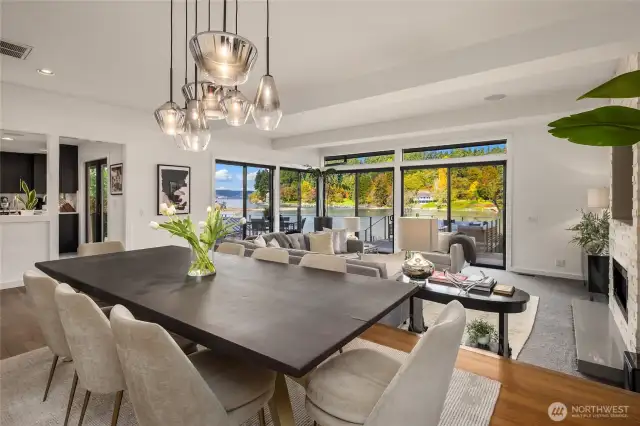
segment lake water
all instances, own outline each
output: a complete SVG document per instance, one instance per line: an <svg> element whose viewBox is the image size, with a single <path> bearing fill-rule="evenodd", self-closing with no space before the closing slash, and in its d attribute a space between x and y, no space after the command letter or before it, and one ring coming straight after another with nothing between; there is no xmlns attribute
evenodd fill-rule
<svg viewBox="0 0 640 426"><path fill-rule="evenodd" d="M389 216L393 216L393 208L359 208L359 216L361 220L361 239L365 238L365 230L367 230L367 240L389 239ZM499 220L500 214L490 210L473 211L459 210L452 210L452 219L456 220L452 228L456 229L458 224L489 222L489 226L496 226L501 227ZM329 207L329 216L334 218L334 228L343 228L342 217L355 217L355 207ZM407 208L406 214L413 216L417 214L422 217L428 217L439 218L441 226L446 226L444 221L447 217L447 209L411 209ZM243 199L224 199L218 201L226 203L225 214L229 216L240 217L242 213ZM305 206L301 208L301 217L306 219L303 232L313 232L313 221L316 216L316 206ZM253 204L247 200L247 220L264 218L264 206ZM295 221L297 213L295 207L280 207L280 213L281 217L291 217L290 221Z"/></svg>

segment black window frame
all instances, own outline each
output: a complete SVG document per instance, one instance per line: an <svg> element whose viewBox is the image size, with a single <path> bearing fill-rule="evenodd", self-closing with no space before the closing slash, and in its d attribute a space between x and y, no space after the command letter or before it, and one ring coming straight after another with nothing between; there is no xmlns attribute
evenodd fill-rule
<svg viewBox="0 0 640 426"><path fill-rule="evenodd" d="M405 171L425 169L436 169L443 168L447 169L447 231L451 232L452 228L451 217L451 168L493 166L503 166L503 171L502 175L504 192L503 199L504 206L503 211L504 218L502 226L502 230L504 238L503 257L503 262L500 266L488 264L476 263L470 264L473 266L493 269L506 270L507 258L506 260L507 246L507 174L507 160L494 160L496 161L472 162L462 162L439 164L417 165L409 165L400 167L401 201L401 217L404 217L405 207L404 192L405 194L404 177Z"/></svg>
<svg viewBox="0 0 640 426"><path fill-rule="evenodd" d="M347 165L347 161L350 159L359 158L363 158L387 155L393 155L394 159L388 163L392 163L395 159L395 150L387 150L385 151L367 152L363 153L351 154L338 155L330 156L325 156L323 160L324 167L330 167L342 165ZM336 163L327 164L327 161L341 161ZM386 164L384 163L378 163L381 164Z"/></svg>
<svg viewBox="0 0 640 426"><path fill-rule="evenodd" d="M413 160L405 160L405 154L420 152L420 153L440 151L443 150L449 150L463 148L471 148L488 147L498 145L505 145L505 151L507 146L507 139L503 139L499 140L492 140L477 142L433 146L410 148L402 149L402 162L421 161L429 161L429 159ZM483 156L471 156L467 157L451 157L451 159L474 158L478 158ZM485 154L489 156L494 154Z"/></svg>
<svg viewBox="0 0 640 426"><path fill-rule="evenodd" d="M274 228L274 221L273 217L274 207L274 179L276 166L244 162L222 160L215 159L214 175L218 164L221 164L235 166L239 166L243 168L243 217L247 218L247 167L252 167L266 169L270 170L269 204L271 211L271 216L269 225L269 229L273 232ZM243 240L247 238L247 224L242 225L242 238ZM215 184L213 189L215 194L216 190Z"/></svg>
<svg viewBox="0 0 640 426"><path fill-rule="evenodd" d="M308 169L303 169L292 167L280 167L279 170L283 171L298 172L298 197L297 218L297 222L300 226L302 219L301 211L302 205L301 195L302 173L310 173ZM319 209L320 205L319 200L320 193L318 189L319 189L319 178L316 178L316 216L320 216ZM278 177L279 189L280 187L280 174ZM280 195L278 199L280 207ZM300 233L304 230L300 229Z"/></svg>
<svg viewBox="0 0 640 426"><path fill-rule="evenodd" d="M359 213L359 183L358 174L381 172L391 172L393 177L392 194L392 202L391 209L392 213L391 218L392 228L395 221L395 181L396 177L395 172L395 167L389 166L390 167L369 168L347 169L338 169L335 174L355 174L355 195L354 216L360 218ZM323 183L323 202L327 200L326 191L327 185ZM391 234L390 238L393 248L395 245L395 234ZM356 232L356 236L360 239L360 232ZM329 212L329 206L327 206L327 215Z"/></svg>

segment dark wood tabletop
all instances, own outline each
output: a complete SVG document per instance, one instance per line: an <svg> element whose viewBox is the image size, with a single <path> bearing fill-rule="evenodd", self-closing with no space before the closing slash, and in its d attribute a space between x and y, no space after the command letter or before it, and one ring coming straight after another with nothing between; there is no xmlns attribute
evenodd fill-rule
<svg viewBox="0 0 640 426"><path fill-rule="evenodd" d="M140 319L157 322L168 330L181 335L211 349L241 357L269 368L296 377L301 377L376 322L418 290L413 284L293 266L215 253L216 275L198 280L186 277L190 261L190 250L181 247L167 246L157 248L36 263L36 267L55 279L108 303L125 305Z"/></svg>
<svg viewBox="0 0 640 426"><path fill-rule="evenodd" d="M448 285L435 283L428 283L420 288L413 296L418 298L444 304L448 303L453 300L458 300L465 308L488 312L503 313L519 313L524 312L530 299L530 295L526 292L516 288L512 296L504 296L491 293L491 294L478 293L473 291L467 292L462 291L456 287ZM399 275L398 280L404 282L409 282L409 278L403 275Z"/></svg>

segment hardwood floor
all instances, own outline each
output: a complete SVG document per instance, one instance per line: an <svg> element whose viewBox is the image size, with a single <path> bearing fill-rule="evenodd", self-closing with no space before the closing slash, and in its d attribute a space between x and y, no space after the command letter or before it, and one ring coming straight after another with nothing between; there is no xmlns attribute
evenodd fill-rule
<svg viewBox="0 0 640 426"><path fill-rule="evenodd" d="M24 286L16 288L6 289L0 291L0 359L3 359L24 353L45 346L45 342L30 303L26 295Z"/></svg>
<svg viewBox="0 0 640 426"><path fill-rule="evenodd" d="M553 424L570 425L627 425L640 424L640 395L590 381L515 361L508 361L489 353L468 348L461 348L456 364L457 368L502 382L502 387L491 422L491 426L532 425L549 425ZM23 288L0 290L0 354L2 360L46 345ZM362 338L409 353L418 340L418 336L412 333L380 325L375 325L361 336ZM612 419L584 419L571 416L572 406L628 406L628 417ZM551 421L547 414L548 406L554 402L562 402L567 406L570 414L566 419L558 423Z"/></svg>
<svg viewBox="0 0 640 426"><path fill-rule="evenodd" d="M548 425L552 424L571 425L636 425L640 424L640 394L631 392L516 361L506 360L496 355L475 349L461 347L455 367L501 382L502 386L490 425L494 426L521 425ZM410 351L419 339L417 335L401 330L379 325L375 325L360 336L365 339L406 352ZM628 406L627 418L585 419L571 416L572 406ZM551 421L548 415L548 406L554 402L561 402L567 406L569 413L566 419L558 423Z"/></svg>

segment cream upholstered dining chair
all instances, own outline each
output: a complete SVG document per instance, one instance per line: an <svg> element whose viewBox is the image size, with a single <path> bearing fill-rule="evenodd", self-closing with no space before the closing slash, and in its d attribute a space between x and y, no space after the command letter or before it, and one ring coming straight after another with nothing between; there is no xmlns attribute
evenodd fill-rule
<svg viewBox="0 0 640 426"><path fill-rule="evenodd" d="M350 425L383 426L394 425L413 426L438 425L453 371L466 321L465 309L458 301L453 301L446 306L436 321L421 338L403 364L380 352L368 349L351 350L330 359L311 374L307 386L306 409L313 420L323 426L343 426Z"/></svg>
<svg viewBox="0 0 640 426"><path fill-rule="evenodd" d="M285 250L280 248L262 247L254 249L251 257L254 259L287 264L289 263L289 253Z"/></svg>
<svg viewBox="0 0 640 426"><path fill-rule="evenodd" d="M216 251L221 253L240 256L244 256L245 248L243 245L234 243L227 242L223 242L219 244L219 245Z"/></svg>
<svg viewBox="0 0 640 426"><path fill-rule="evenodd" d="M34 271L28 271L23 274L23 281L26 288L26 293L34 306L37 320L42 332L45 342L52 352L54 356L44 394L43 401L46 400L59 358L59 357L70 358L71 354L60 318L54 296L58 283L50 277L39 274Z"/></svg>
<svg viewBox="0 0 640 426"><path fill-rule="evenodd" d="M259 420L264 424L264 405L273 397L276 373L240 361L232 357L222 356L207 350L196 353L188 357L183 354L167 333L160 325L136 320L128 310L119 304L113 308L110 318L118 352L124 371L127 387L139 426L176 425L203 426L225 426L240 425L260 411Z"/></svg>
<svg viewBox="0 0 640 426"><path fill-rule="evenodd" d="M78 426L82 424L90 397L92 393L105 394L116 394L114 409L112 417L112 426L116 426L125 385L124 377L117 353L115 343L109 321L103 312L93 300L86 295L76 292L66 284L60 284L55 292L55 300L57 304L61 320L74 362L75 372L66 413L64 425L67 425L78 381L86 390Z"/></svg>
<svg viewBox="0 0 640 426"><path fill-rule="evenodd" d="M118 241L104 241L106 242L86 243L80 244L78 247L78 256L88 256L106 254L111 253L122 252L126 250L122 242Z"/></svg>
<svg viewBox="0 0 640 426"><path fill-rule="evenodd" d="M347 273L347 268L346 259L336 256L313 253L308 253L303 256L299 264L299 266L338 272Z"/></svg>

